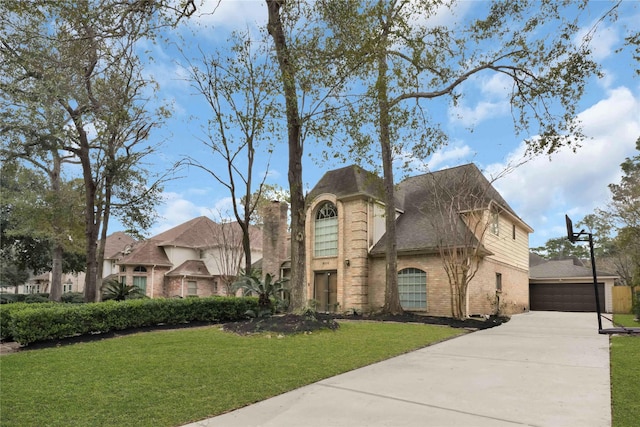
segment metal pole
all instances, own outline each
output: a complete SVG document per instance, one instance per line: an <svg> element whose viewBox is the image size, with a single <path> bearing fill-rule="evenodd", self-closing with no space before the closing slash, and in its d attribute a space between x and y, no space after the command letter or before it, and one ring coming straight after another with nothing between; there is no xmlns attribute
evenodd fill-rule
<svg viewBox="0 0 640 427"><path fill-rule="evenodd" d="M599 332L602 331L602 324L601 315L600 302L598 288L596 268L593 242L592 233L588 233L589 238L590 252L591 259L593 280L595 295L596 306L597 310L598 322L598 328Z"/></svg>

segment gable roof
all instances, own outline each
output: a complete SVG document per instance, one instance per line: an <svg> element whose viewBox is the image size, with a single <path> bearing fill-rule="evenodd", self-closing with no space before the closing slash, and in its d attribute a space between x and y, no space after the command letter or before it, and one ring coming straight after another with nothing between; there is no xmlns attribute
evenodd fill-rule
<svg viewBox="0 0 640 427"><path fill-rule="evenodd" d="M131 253L122 258L117 264L124 265L152 265L173 266L163 249L159 246L157 241L153 240L141 241L132 249Z"/></svg>
<svg viewBox="0 0 640 427"><path fill-rule="evenodd" d="M135 242L134 238L121 231L113 233L106 238L104 256L105 259L114 259L118 258L127 246L132 246Z"/></svg>
<svg viewBox="0 0 640 427"><path fill-rule="evenodd" d="M239 239L237 243L241 241L242 232L237 222L219 224L204 216L200 216L159 234L149 239L157 242L158 246L176 246L197 249L202 249L220 246L225 239ZM256 227L249 225L249 231L252 247L254 249L262 249L262 234Z"/></svg>
<svg viewBox="0 0 640 427"><path fill-rule="evenodd" d="M179 266L165 274L168 276L180 276L203 277L211 277L211 275L207 268L205 264L202 260L187 260Z"/></svg>
<svg viewBox="0 0 640 427"><path fill-rule="evenodd" d="M470 163L452 168L407 178L399 184L396 191L398 200L402 201L401 208L405 211L398 219L396 224L397 252L422 251L436 251L439 246L452 247L471 244L475 246L480 243L463 221L461 214L467 212L487 209L496 204L501 211L506 212L527 229L532 230L517 215L482 173L475 164ZM385 253L386 233L372 249L371 254L381 254ZM458 214L453 217L447 213L447 206L453 206ZM457 230L454 232L445 232L448 230Z"/></svg>

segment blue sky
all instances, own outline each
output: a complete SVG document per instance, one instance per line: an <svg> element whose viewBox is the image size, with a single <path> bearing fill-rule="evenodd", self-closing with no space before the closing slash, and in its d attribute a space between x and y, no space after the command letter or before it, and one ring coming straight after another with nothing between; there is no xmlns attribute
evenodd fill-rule
<svg viewBox="0 0 640 427"><path fill-rule="evenodd" d="M619 165L627 157L635 155L635 141L640 135L640 81L635 72L640 66L627 51L615 54L629 28L636 28L640 18L640 2L622 2L617 24L601 23L593 43L593 55L602 65L604 77L590 81L587 93L579 104L579 116L588 139L575 151L564 149L553 155L533 158L496 181L494 185L525 222L535 230L530 239L530 247L543 245L548 239L565 235L564 214L568 214L577 222L596 208L606 206L609 198L608 184L618 182L621 175ZM482 75L465 83L466 96L455 110L444 103L436 116L450 136L450 143L427 159L428 168L433 171L470 162L476 163L490 178L502 173L508 165L522 163L525 145L515 136L504 84L498 76ZM216 161L201 140L203 135L199 127L211 112L186 79L187 75L180 56L171 44L160 42L147 46L156 60L145 69L160 85L159 97L173 106L173 115L162 128L152 134L151 141L163 143L159 153L152 159L153 169L161 173L187 154L215 167ZM164 203L158 209L160 217L148 234L153 235L200 215L218 218L219 212L230 214L230 195L207 174L195 168L176 172L176 178L165 185ZM254 30L266 24L267 12L262 0L224 0L213 14L206 9L217 2L206 1L203 10L179 29L191 48L198 46L205 50L223 46L230 30ZM257 162L256 174L268 173L267 183L287 188L287 149L284 141L276 146L268 171L264 154ZM322 144L309 141L305 147L303 181L308 189L312 188L325 171L344 166L343 162L317 164ZM592 26L601 11L611 6L610 2L601 1L592 3L595 12L585 15L585 31ZM472 13L478 2L460 2L460 14ZM110 233L120 230L121 226L115 222L108 227ZM472 124L474 132L467 130Z"/></svg>

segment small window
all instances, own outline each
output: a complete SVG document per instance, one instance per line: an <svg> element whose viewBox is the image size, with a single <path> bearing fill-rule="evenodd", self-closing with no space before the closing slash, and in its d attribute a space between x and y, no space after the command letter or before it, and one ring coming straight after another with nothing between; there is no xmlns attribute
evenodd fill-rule
<svg viewBox="0 0 640 427"><path fill-rule="evenodd" d="M494 235L498 236L499 234L499 216L498 212L493 211L492 213L491 211L491 224L490 222L491 231Z"/></svg>
<svg viewBox="0 0 640 427"><path fill-rule="evenodd" d="M496 273L496 291L502 291L502 274L500 273Z"/></svg>
<svg viewBox="0 0 640 427"><path fill-rule="evenodd" d="M197 296L197 282L195 281L188 281L188 295L191 296Z"/></svg>
<svg viewBox="0 0 640 427"><path fill-rule="evenodd" d="M515 240L516 240L516 225L514 224L512 224L512 239Z"/></svg>
<svg viewBox="0 0 640 427"><path fill-rule="evenodd" d="M398 274L398 288L401 305L403 309L410 310L426 310L427 304L426 272L413 268L402 269Z"/></svg>
<svg viewBox="0 0 640 427"><path fill-rule="evenodd" d="M71 280L69 279L67 282L63 283L63 293L68 293L73 291L73 284Z"/></svg>
<svg viewBox="0 0 640 427"><path fill-rule="evenodd" d="M146 274L147 270L146 267L142 266L137 266L134 268L134 272L145 272Z"/></svg>
<svg viewBox="0 0 640 427"><path fill-rule="evenodd" d="M126 273L126 267L127 266L123 265L121 266L120 267L120 272L125 273Z"/></svg>

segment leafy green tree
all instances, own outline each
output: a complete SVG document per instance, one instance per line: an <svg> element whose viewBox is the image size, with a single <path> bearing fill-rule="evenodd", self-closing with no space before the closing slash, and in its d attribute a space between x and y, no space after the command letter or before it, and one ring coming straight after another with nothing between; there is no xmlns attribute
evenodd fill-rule
<svg viewBox="0 0 640 427"><path fill-rule="evenodd" d="M24 167L15 161L4 161L0 175L0 199L2 227L0 242L2 249L3 266L16 271L32 271L35 275L45 271L52 271L52 281L49 295L52 300L59 301L62 293L61 273L83 271L84 258L82 225L80 220L82 213L82 192L77 180L63 183L58 182L57 188L53 188L52 182L47 179L41 169L33 169Z"/></svg>
<svg viewBox="0 0 640 427"><path fill-rule="evenodd" d="M619 252L625 255L627 263L619 262L619 272L626 283L632 286L640 286L640 138L637 139L636 144L637 155L625 159L621 166L623 174L620 184L610 184L609 186L612 196L612 201L606 212L618 227L618 233L616 239L616 244Z"/></svg>
<svg viewBox="0 0 640 427"><path fill-rule="evenodd" d="M273 82L284 99L284 109L287 127L288 169L291 222L291 270L290 281L291 309L295 310L302 309L306 302L306 238L305 233L306 211L302 172L302 158L306 139L310 134L321 140L329 139L335 132L330 120L336 109L328 104L329 98L342 92L348 73L348 63L341 61L337 51L328 42L328 35L325 24L315 12L315 3L306 3L296 0L265 0L268 12L267 31L273 41L278 67L278 72Z"/></svg>
<svg viewBox="0 0 640 427"><path fill-rule="evenodd" d="M546 259L569 257L576 257L580 259L585 259L589 258L589 250L584 245L578 244L573 244L565 237L559 237L547 240L546 244L543 246L531 248L530 251L537 254Z"/></svg>
<svg viewBox="0 0 640 427"><path fill-rule="evenodd" d="M571 2L508 0L477 4L477 17L470 21L448 25L437 25L433 17L448 10L455 12L456 1L435 2L430 0L367 0L348 2L326 0L321 2L328 27L346 62L362 64L353 75L364 89L343 120L349 136L357 142L352 151L362 158L370 152L373 141L370 132L375 125L384 176L387 242L385 312L401 313L397 287L397 254L395 238L395 217L393 156L407 151L417 158L424 158L447 141L447 134L429 114L428 101L446 98L454 107L464 95L465 82L476 77L492 74L501 76L510 86L509 97L516 135L531 135L526 139L529 154L551 154L564 145L572 146L584 137L575 118L577 102L583 94L588 78L597 73L599 67L589 56L589 40L576 44L574 39L580 26L578 13L588 7L588 2Z"/></svg>
<svg viewBox="0 0 640 427"><path fill-rule="evenodd" d="M150 35L159 23L154 14L162 2L101 0L59 1L35 0L27 4L22 2L0 2L0 31L3 35L0 45L0 75L2 79L0 86L0 120L5 131L13 133L8 146L16 152L62 152L70 154L81 167L84 193L84 228L86 247L86 269L85 300L92 301L98 300L104 247L97 241L105 242L112 207L118 202L127 219L142 227L149 226L154 206L159 200L159 186L146 184L150 174L141 167L141 159L154 150L154 146L141 146L166 112L163 108L150 114L146 108L149 82L142 77L140 62L135 52L137 41Z"/></svg>

